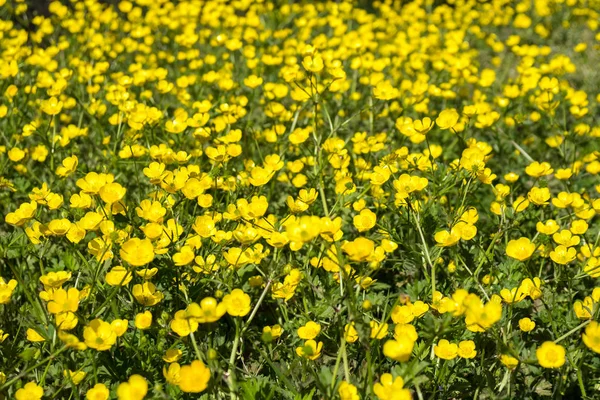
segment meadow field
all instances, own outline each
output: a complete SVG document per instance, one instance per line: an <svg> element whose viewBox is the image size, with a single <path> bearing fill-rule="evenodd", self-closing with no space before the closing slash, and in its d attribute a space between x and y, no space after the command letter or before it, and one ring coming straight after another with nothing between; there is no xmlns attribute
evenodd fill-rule
<svg viewBox="0 0 600 400"><path fill-rule="evenodd" d="M0 399L34 400L249 399L329 400L516 399L599 399L600 395L600 43L600 0L390 0L356 3L349 1L276 1L64 0L50 2L45 13L21 0L0 0Z"/></svg>

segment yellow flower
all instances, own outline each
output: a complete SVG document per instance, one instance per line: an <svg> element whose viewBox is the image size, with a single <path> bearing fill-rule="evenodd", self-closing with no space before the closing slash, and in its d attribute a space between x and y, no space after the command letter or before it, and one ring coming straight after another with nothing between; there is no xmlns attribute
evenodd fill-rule
<svg viewBox="0 0 600 400"><path fill-rule="evenodd" d="M7 154L10 161L14 162L18 162L24 159L26 155L26 152L21 149L17 147L13 147Z"/></svg>
<svg viewBox="0 0 600 400"><path fill-rule="evenodd" d="M108 400L109 398L110 393L108 389L105 385L101 383L97 383L94 387L89 389L86 393L86 400Z"/></svg>
<svg viewBox="0 0 600 400"><path fill-rule="evenodd" d="M164 297L163 293L156 289L156 287L153 283L149 282L145 282L142 284L137 284L133 286L132 292L137 301L141 304L145 306L153 306L162 301Z"/></svg>
<svg viewBox="0 0 600 400"><path fill-rule="evenodd" d="M26 332L27 340L28 340L32 342L42 342L46 340L45 338L36 331L30 328L28 328Z"/></svg>
<svg viewBox="0 0 600 400"><path fill-rule="evenodd" d="M58 334L59 339L69 348L75 349L80 351L85 350L87 349L87 345L79 340L76 336L68 333L64 331L59 331Z"/></svg>
<svg viewBox="0 0 600 400"><path fill-rule="evenodd" d="M552 166L547 162L543 162L541 163L537 162L533 162L527 166L525 170L526 174L532 177L537 178L548 175L552 174L553 170Z"/></svg>
<svg viewBox="0 0 600 400"><path fill-rule="evenodd" d="M519 360L507 354L501 354L500 359L501 363L511 370L515 369L518 365L519 364Z"/></svg>
<svg viewBox="0 0 600 400"><path fill-rule="evenodd" d="M110 324L99 319L93 319L84 329L83 334L86 346L101 351L109 350L116 342L117 337Z"/></svg>
<svg viewBox="0 0 600 400"><path fill-rule="evenodd" d="M527 209L530 204L530 201L522 196L520 196L516 198L512 204L512 206L516 213L518 213L522 212L526 209Z"/></svg>
<svg viewBox="0 0 600 400"><path fill-rule="evenodd" d="M124 286L128 284L131 280L133 276L132 273L122 266L114 266L105 276L105 281L111 286Z"/></svg>
<svg viewBox="0 0 600 400"><path fill-rule="evenodd" d="M549 189L545 188L533 187L527 194L528 200L537 205L545 205L549 204L549 200L551 196Z"/></svg>
<svg viewBox="0 0 600 400"><path fill-rule="evenodd" d="M37 201L32 201L29 203L24 203L20 205L18 209L13 212L6 214L5 218L5 222L11 225L18 226L22 226L32 218L33 218L36 212L37 208Z"/></svg>
<svg viewBox="0 0 600 400"><path fill-rule="evenodd" d="M559 169L555 172L554 176L556 179L563 180L567 180L571 178L573 174L573 170L569 168L565 168L567 169ZM562 145L563 138L560 136L555 136L554 138L556 146L557 148L561 143ZM550 138L546 139L549 140L553 140Z"/></svg>
<svg viewBox="0 0 600 400"><path fill-rule="evenodd" d="M377 218L375 213L368 209L363 209L359 215L354 216L353 221L354 225L358 230L360 232L368 231L375 226Z"/></svg>
<svg viewBox="0 0 600 400"><path fill-rule="evenodd" d="M559 368L564 364L566 360L565 355L565 350L562 346L550 341L546 341L540 346L536 350L536 356L540 365L545 368Z"/></svg>
<svg viewBox="0 0 600 400"><path fill-rule="evenodd" d="M43 388L39 386L34 382L29 382L23 386L25 387L18 389L15 395L16 400L37 400L41 399L44 393Z"/></svg>
<svg viewBox="0 0 600 400"><path fill-rule="evenodd" d="M465 340L467 341L463 341L459 342L458 347L458 351L457 353L459 357L469 359L474 358L477 354L477 352L475 348L475 344L474 342L470 340Z"/></svg>
<svg viewBox="0 0 600 400"><path fill-rule="evenodd" d="M171 363L175 362L179 360L183 354L182 351L176 348L171 348L166 351L163 357L163 361L167 363Z"/></svg>
<svg viewBox="0 0 600 400"><path fill-rule="evenodd" d="M207 297L201 300L200 304L192 303L185 309L186 317L194 319L198 323L210 323L215 322L221 318L227 311L227 306L222 302L218 304L217 300L211 297Z"/></svg>
<svg viewBox="0 0 600 400"><path fill-rule="evenodd" d="M166 167L164 163L155 162L151 162L148 167L143 168L143 174L150 179L151 184L156 184L160 183L160 180L164 173Z"/></svg>
<svg viewBox="0 0 600 400"><path fill-rule="evenodd" d="M151 262L155 258L154 249L150 240L147 239L131 238L121 246L120 254L121 258L133 266L142 266Z"/></svg>
<svg viewBox="0 0 600 400"><path fill-rule="evenodd" d="M246 315L250 312L251 308L251 301L250 296L240 289L234 289L231 293L224 296L223 301L222 301L226 308L228 314L232 316L238 316L242 317Z"/></svg>
<svg viewBox="0 0 600 400"><path fill-rule="evenodd" d="M450 343L447 339L443 339L438 342L438 344L434 346L434 352L437 357L447 360L451 360L455 358L458 354L458 346L454 343Z"/></svg>
<svg viewBox="0 0 600 400"><path fill-rule="evenodd" d="M64 312L75 312L78 310L79 302L79 297L80 291L74 288L71 288L67 291L62 288L54 291L53 298L48 304L48 311L53 314L56 314Z"/></svg>
<svg viewBox="0 0 600 400"><path fill-rule="evenodd" d="M434 238L438 246L443 247L449 247L457 244L461 237L456 231L451 231L443 230L435 233Z"/></svg>
<svg viewBox="0 0 600 400"><path fill-rule="evenodd" d="M139 269L135 271L136 275L144 279L145 280L150 280L158 273L158 269L154 267L155 268L145 268Z"/></svg>
<svg viewBox="0 0 600 400"><path fill-rule="evenodd" d="M517 288L507 289L505 288L500 291L500 295L506 303L511 304L519 302L527 297L528 293L523 290L521 286Z"/></svg>
<svg viewBox="0 0 600 400"><path fill-rule="evenodd" d="M377 339L382 339L386 337L388 333L388 328L389 330L388 324L384 323L381 324L376 321L372 320L371 320L369 324L370 324L370 338L372 339L376 338Z"/></svg>
<svg viewBox="0 0 600 400"><path fill-rule="evenodd" d="M359 337L358 332L355 327L354 321L350 323L345 325L344 328L344 339L349 343L353 343L357 341Z"/></svg>
<svg viewBox="0 0 600 400"><path fill-rule="evenodd" d="M482 332L488 329L502 318L502 306L500 302L502 300L495 301L493 298L484 305L478 300L468 304L467 307L465 322L468 330L475 332Z"/></svg>
<svg viewBox="0 0 600 400"><path fill-rule="evenodd" d="M535 328L536 324L529 318L521 318L518 323L520 330L524 332L529 332L533 330Z"/></svg>
<svg viewBox="0 0 600 400"><path fill-rule="evenodd" d="M402 362L406 362L410 357L412 353L414 346L415 342L407 337L400 337L393 340L389 340L384 343L383 350L384 355L396 361Z"/></svg>
<svg viewBox="0 0 600 400"><path fill-rule="evenodd" d="M394 323L399 324L407 324L413 321L415 317L414 312L414 308L413 304L409 304L405 305L397 305L393 308L391 316Z"/></svg>
<svg viewBox="0 0 600 400"><path fill-rule="evenodd" d="M46 225L47 231L43 233L46 235L51 235L62 236L68 233L72 225L72 223L67 219L55 219L51 221Z"/></svg>
<svg viewBox="0 0 600 400"><path fill-rule="evenodd" d="M180 373L181 367L178 363L174 362L167 367L168 366L163 366L163 375L168 383L174 385L179 385L180 381Z"/></svg>
<svg viewBox="0 0 600 400"><path fill-rule="evenodd" d="M558 245L554 250L549 253L550 257L554 262L558 264L565 265L574 260L575 260L577 252L575 248L568 248L562 245Z"/></svg>
<svg viewBox="0 0 600 400"><path fill-rule="evenodd" d="M240 268L249 262L250 262L247 251L243 251L241 248L235 247L231 247L228 251L223 253L223 258L232 266L236 268Z"/></svg>
<svg viewBox="0 0 600 400"><path fill-rule="evenodd" d="M343 380L338 389L338 393L340 397L340 400L360 400L360 397L358 393L358 389L353 385L348 382L344 381Z"/></svg>
<svg viewBox="0 0 600 400"><path fill-rule="evenodd" d="M585 345L591 350L597 353L600 353L600 325L597 321L593 321L588 324L585 331L582 335L582 339Z"/></svg>
<svg viewBox="0 0 600 400"><path fill-rule="evenodd" d="M297 355L312 360L317 359L321 355L321 351L323 346L323 342L318 342L318 343L313 340L308 340L304 342L304 346L297 347L296 350Z"/></svg>
<svg viewBox="0 0 600 400"><path fill-rule="evenodd" d="M384 373L380 378L379 382L374 385L373 390L379 400L412 400L412 396L410 390L404 388L404 380L399 376L394 379L390 373Z"/></svg>
<svg viewBox="0 0 600 400"><path fill-rule="evenodd" d="M396 324L394 328L394 339L398 340L402 337L405 337L409 339L414 342L416 342L418 338L418 334L414 325L408 324Z"/></svg>
<svg viewBox="0 0 600 400"><path fill-rule="evenodd" d="M361 262L366 261L373 255L375 248L375 243L369 239L362 237L357 237L354 241L350 242L345 242L342 246L342 250L347 253L349 258L353 261Z"/></svg>
<svg viewBox="0 0 600 400"><path fill-rule="evenodd" d="M131 376L127 382L120 383L117 389L117 396L118 400L142 400L146 396L148 389L148 384L146 380L141 376L136 374Z"/></svg>
<svg viewBox="0 0 600 400"><path fill-rule="evenodd" d="M189 317L186 310L180 310L175 313L174 317L170 323L170 328L181 337L184 337L190 335L190 333L195 332L198 328L199 323L195 318ZM192 303L188 308L194 304L198 307L197 303Z"/></svg>
<svg viewBox="0 0 600 400"><path fill-rule="evenodd" d="M396 98L400 95L400 91L396 88L394 88L390 82L386 80L387 81L382 81L377 84L373 90L373 95L376 99L385 100L390 100Z"/></svg>
<svg viewBox="0 0 600 400"><path fill-rule="evenodd" d="M124 335L128 327L128 320L124 319L116 319L110 322L110 324L113 331L115 333L117 337L120 337Z"/></svg>
<svg viewBox="0 0 600 400"><path fill-rule="evenodd" d="M64 377L71 381L74 385L78 385L85 377L86 376L86 372L80 370L76 371L66 370L63 373Z"/></svg>
<svg viewBox="0 0 600 400"><path fill-rule="evenodd" d="M600 259L596 257L593 257L589 258L583 269L590 276L595 278L600 276Z"/></svg>
<svg viewBox="0 0 600 400"><path fill-rule="evenodd" d="M179 386L182 391L188 393L198 393L204 391L207 387L211 374L209 368L205 366L203 362L199 360L195 360L189 365L185 365L181 367L179 374L180 379Z"/></svg>
<svg viewBox="0 0 600 400"><path fill-rule="evenodd" d="M551 219L549 220L548 220L543 223L541 221L536 223L536 230L540 233L548 235L551 235L558 231L559 227L558 223L555 220Z"/></svg>
<svg viewBox="0 0 600 400"><path fill-rule="evenodd" d="M117 202L121 200L124 196L126 192L126 189L118 183L112 182L113 183L108 183L100 188L99 193L101 198L104 202L108 204L112 204Z"/></svg>
<svg viewBox="0 0 600 400"><path fill-rule="evenodd" d="M463 240L467 241L473 239L477 233L477 228L472 224L468 223L464 221L459 221L452 227L451 231L451 235L457 235Z"/></svg>
<svg viewBox="0 0 600 400"><path fill-rule="evenodd" d="M162 223L163 218L167 211L159 201L152 201L145 199L140 202L139 207L136 208L136 212L138 216L146 220L151 222ZM161 231L162 234L162 228Z"/></svg>
<svg viewBox="0 0 600 400"><path fill-rule="evenodd" d="M552 237L555 242L560 245L567 247L572 247L578 245L580 242L580 237L576 235L573 235L571 231L567 230L562 230L562 231L555 233Z"/></svg>
<svg viewBox="0 0 600 400"><path fill-rule="evenodd" d="M413 123L413 129L417 132L422 135L424 135L432 129L433 127L434 122L429 117L425 117L425 118L419 120L415 120Z"/></svg>
<svg viewBox="0 0 600 400"><path fill-rule="evenodd" d="M529 296L532 300L536 300L542 296L541 285L543 283L539 277L534 277L533 280L529 278L524 279L521 283L519 290Z"/></svg>
<svg viewBox="0 0 600 400"><path fill-rule="evenodd" d="M60 329L67 331L72 329L76 327L78 323L78 319L76 315L72 312L63 312L55 315L56 326Z"/></svg>
<svg viewBox="0 0 600 400"><path fill-rule="evenodd" d="M520 261L523 261L531 257L534 252L537 246L533 243L529 239L525 237L521 237L520 239L514 240L509 241L506 248L506 254L511 257Z"/></svg>
<svg viewBox="0 0 600 400"><path fill-rule="evenodd" d="M264 342L269 343L276 339L280 337L283 331L283 329L280 325L276 324L272 326L265 326L263 329L262 333L261 338Z"/></svg>
<svg viewBox="0 0 600 400"><path fill-rule="evenodd" d="M71 272L65 271L59 271L57 272L50 272L46 274L41 276L39 280L43 284L45 289L47 290L51 288L60 288L64 283L70 279L72 275Z"/></svg>
<svg viewBox="0 0 600 400"><path fill-rule="evenodd" d="M114 178L113 174L98 173L94 172L90 172L83 178L81 178L76 181L76 185L86 194L98 194L101 188L105 185L113 182Z"/></svg>
<svg viewBox="0 0 600 400"><path fill-rule="evenodd" d="M190 264L193 260L194 262L195 254L193 250L192 247L188 246L182 246L179 251L172 256L175 266L184 266Z"/></svg>
<svg viewBox="0 0 600 400"><path fill-rule="evenodd" d="M77 156L73 155L74 156L67 157L62 161L62 165L56 168L56 175L60 176L61 177L66 177L70 175L75 172L76 169L78 164L78 160Z"/></svg>
<svg viewBox="0 0 600 400"><path fill-rule="evenodd" d="M8 304L11 298L13 292L17 285L17 281L13 279L12 279L6 283L4 279L0 276L0 304Z"/></svg>
<svg viewBox="0 0 600 400"><path fill-rule="evenodd" d="M438 116L435 121L439 128L443 130L453 128L457 124L460 117L458 113L455 109L444 109Z"/></svg>
<svg viewBox="0 0 600 400"><path fill-rule="evenodd" d="M274 175L274 171L268 168L256 167L251 170L251 175L248 181L254 186L259 187L267 184Z"/></svg>
<svg viewBox="0 0 600 400"><path fill-rule="evenodd" d="M298 336L302 339L308 340L316 338L319 334L321 330L321 326L317 323L312 321L308 321L305 325L297 329Z"/></svg>
<svg viewBox="0 0 600 400"><path fill-rule="evenodd" d="M45 113L53 116L59 114L63 107L63 102L58 100L57 98L53 96L49 99L41 101L41 110Z"/></svg>
<svg viewBox="0 0 600 400"><path fill-rule="evenodd" d="M143 330L147 329L151 326L152 322L152 315L150 311L146 311L142 313L138 313L135 317L135 325L137 329Z"/></svg>
<svg viewBox="0 0 600 400"><path fill-rule="evenodd" d="M303 67L308 71L315 73L318 73L323 69L324 65L322 57L318 55L309 55L305 57L304 58L302 62Z"/></svg>
<svg viewBox="0 0 600 400"><path fill-rule="evenodd" d="M576 220L571 223L570 231L574 234L581 235L582 235L586 233L589 227L588 223L586 221L582 220Z"/></svg>
<svg viewBox="0 0 600 400"><path fill-rule="evenodd" d="M253 89L263 84L263 80L262 78L255 75L250 75L244 79L244 85L245 85L250 88Z"/></svg>

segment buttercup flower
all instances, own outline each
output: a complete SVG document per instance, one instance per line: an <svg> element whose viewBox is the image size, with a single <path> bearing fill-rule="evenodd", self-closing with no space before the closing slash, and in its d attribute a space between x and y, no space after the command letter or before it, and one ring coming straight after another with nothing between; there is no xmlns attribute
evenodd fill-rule
<svg viewBox="0 0 600 400"><path fill-rule="evenodd" d="M99 319L94 319L84 328L83 335L86 345L91 348L101 351L105 351L110 349L116 341L117 336L113 330L110 324Z"/></svg>
<svg viewBox="0 0 600 400"><path fill-rule="evenodd" d="M199 360L195 360L189 365L182 366L179 373L179 386L182 391L188 393L198 393L204 391L206 388L210 379L210 370L205 366L203 362Z"/></svg>
<svg viewBox="0 0 600 400"><path fill-rule="evenodd" d="M565 348L560 345L555 344L554 342L546 341L540 346L536 350L536 356L540 365L545 368L558 368L562 366L566 362L565 353Z"/></svg>
<svg viewBox="0 0 600 400"><path fill-rule="evenodd" d="M150 240L147 239L131 238L121 246L120 255L124 260L133 266L142 266L151 262L155 257L154 249Z"/></svg>
<svg viewBox="0 0 600 400"><path fill-rule="evenodd" d="M245 293L240 289L234 289L231 293L223 297L223 303L226 308L228 314L232 316L238 316L243 317L249 313L251 309L251 305L250 296Z"/></svg>
<svg viewBox="0 0 600 400"><path fill-rule="evenodd" d="M28 382L24 387L18 390L15 394L16 400L37 400L41 399L44 393L43 388L39 386L34 382Z"/></svg>

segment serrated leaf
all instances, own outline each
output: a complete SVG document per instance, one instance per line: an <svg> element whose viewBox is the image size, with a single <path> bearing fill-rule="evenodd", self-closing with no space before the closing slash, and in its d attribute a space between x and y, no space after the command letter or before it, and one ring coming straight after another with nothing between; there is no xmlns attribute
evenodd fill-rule
<svg viewBox="0 0 600 400"><path fill-rule="evenodd" d="M546 380L542 380L541 382L537 384L534 390L538 395L543 396L551 396L552 394L552 384Z"/></svg>

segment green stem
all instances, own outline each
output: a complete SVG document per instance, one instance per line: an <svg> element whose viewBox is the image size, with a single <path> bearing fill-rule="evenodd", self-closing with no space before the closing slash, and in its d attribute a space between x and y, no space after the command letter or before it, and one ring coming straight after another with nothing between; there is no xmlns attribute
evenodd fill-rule
<svg viewBox="0 0 600 400"><path fill-rule="evenodd" d="M259 307L263 301L271 285L272 281L272 280L269 279L266 284L264 289L249 317L244 326L241 332L241 336L245 333L249 326L251 322L257 313Z"/></svg>
<svg viewBox="0 0 600 400"><path fill-rule="evenodd" d="M229 360L229 375L230 397L232 400L236 400L238 398L237 393L237 385L236 374L235 361L240 340L240 324L238 319L236 317L235 322L236 331L232 349Z"/></svg>
<svg viewBox="0 0 600 400"><path fill-rule="evenodd" d="M51 123L53 125L53 129L51 145L51 154L50 165L51 171L54 172L54 161L55 145L56 125L55 120L55 116L52 116Z"/></svg>
<svg viewBox="0 0 600 400"><path fill-rule="evenodd" d="M342 354L343 353L339 352L336 359L336 363L335 363L332 377L331 388L333 390L336 384L337 380L338 379L336 379L339 368L339 367L341 360ZM345 341L343 335L342 336L342 343L346 342Z"/></svg>
<svg viewBox="0 0 600 400"><path fill-rule="evenodd" d="M414 212L413 215L421 240L423 247L423 251L426 259L431 269L431 273L432 295L432 301L433 301L436 289L436 276L435 265L432 263L428 247L427 245L421 228L419 219L416 212Z"/></svg>
<svg viewBox="0 0 600 400"><path fill-rule="evenodd" d="M350 373L349 369L347 353L346 348L346 342L344 337L342 335L342 339L341 350L344 368L345 380L350 383Z"/></svg>
<svg viewBox="0 0 600 400"><path fill-rule="evenodd" d="M195 352L198 359L199 360L203 360L202 355L202 354L199 349L193 332L190 332L190 335L193 347Z"/></svg>
<svg viewBox="0 0 600 400"><path fill-rule="evenodd" d="M592 320L587 320L571 330L562 336L553 341L555 342L553 343L558 343L566 338L572 334L578 331L582 328L589 324L591 321Z"/></svg>

